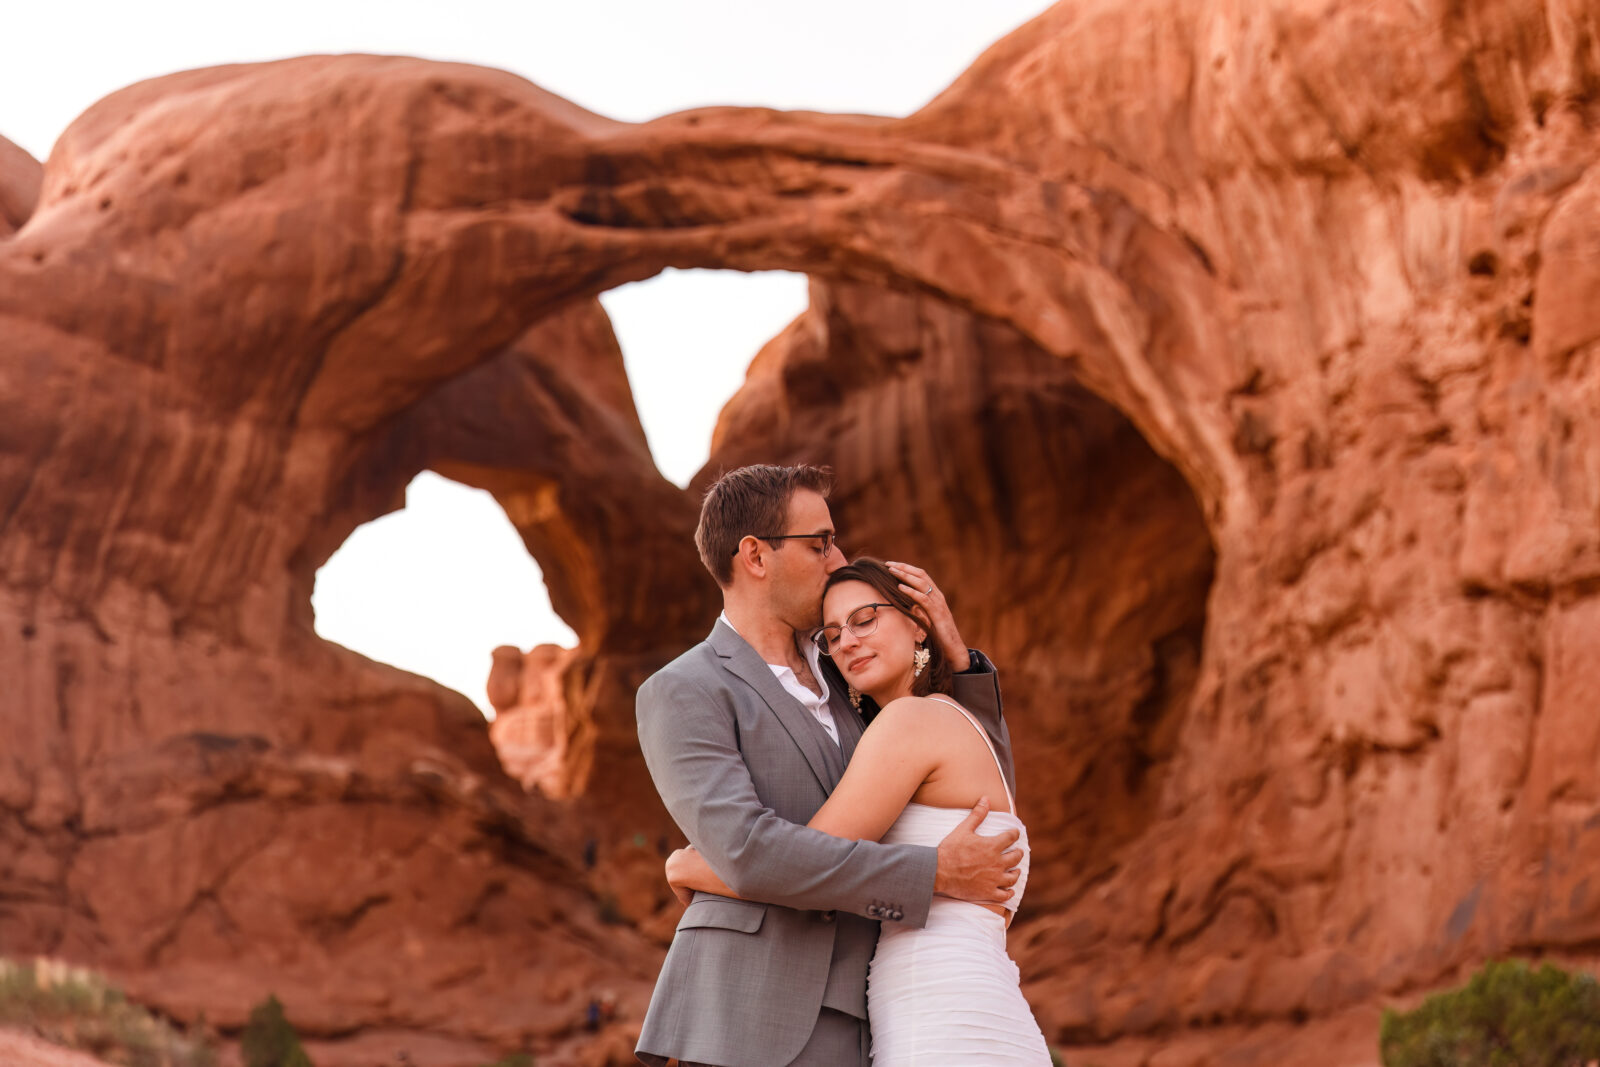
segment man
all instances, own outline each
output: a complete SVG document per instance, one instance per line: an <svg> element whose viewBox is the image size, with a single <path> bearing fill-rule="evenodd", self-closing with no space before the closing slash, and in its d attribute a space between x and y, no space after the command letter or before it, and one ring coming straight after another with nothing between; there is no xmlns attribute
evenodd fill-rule
<svg viewBox="0 0 1600 1067"><path fill-rule="evenodd" d="M712 1064L718 1067L870 1064L864 983L881 919L923 924L933 893L989 902L1008 899L1020 853L1011 849L1016 832L988 838L973 832L988 810L983 803L937 848L841 840L804 827L837 783L864 727L831 663L824 666L809 635L818 627L825 576L844 563L826 500L832 482L827 471L813 467L751 466L725 474L706 494L695 539L703 562L724 592L724 611L708 638L649 679L637 693L639 739L655 785L679 827L722 879L746 900L698 893L686 909L657 983L636 1052L646 1064ZM920 570L899 566L898 575L917 581L913 595L930 615L931 631L957 670L957 696L988 729L1011 777L1009 747L992 666L964 646L943 599Z"/></svg>

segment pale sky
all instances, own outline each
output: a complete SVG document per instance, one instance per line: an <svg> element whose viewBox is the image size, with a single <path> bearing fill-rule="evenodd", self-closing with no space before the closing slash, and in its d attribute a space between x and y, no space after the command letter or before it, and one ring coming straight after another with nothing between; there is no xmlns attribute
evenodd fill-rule
<svg viewBox="0 0 1600 1067"><path fill-rule="evenodd" d="M265 6L165 0L47 2L6 5L6 57L0 65L0 133L42 159L70 121L98 99L130 83L182 69L318 53L362 52L412 55L505 68L600 114L632 122L715 103L900 116L918 109L957 77L989 44L1050 6L1045 0L808 0L803 4L734 0L451 0L285 0ZM313 600L319 634L363 654L438 679L487 709L484 687L493 646L573 643L573 634L550 609L541 574L490 496L425 473L410 485L405 509L360 527L320 571ZM657 465L670 480L684 485L707 459L713 424L758 348L806 306L805 277L781 273L673 271L604 294Z"/></svg>

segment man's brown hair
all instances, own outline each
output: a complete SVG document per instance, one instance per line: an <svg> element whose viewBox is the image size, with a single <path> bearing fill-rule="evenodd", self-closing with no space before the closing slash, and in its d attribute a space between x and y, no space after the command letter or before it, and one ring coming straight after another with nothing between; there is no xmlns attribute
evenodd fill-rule
<svg viewBox="0 0 1600 1067"><path fill-rule="evenodd" d="M830 468L807 465L786 466L751 465L726 472L706 491L695 536L695 542L702 562L721 588L730 587L733 575L733 558L743 537L801 532L783 529L794 493L799 490L813 491L826 498L832 489L833 477Z"/></svg>

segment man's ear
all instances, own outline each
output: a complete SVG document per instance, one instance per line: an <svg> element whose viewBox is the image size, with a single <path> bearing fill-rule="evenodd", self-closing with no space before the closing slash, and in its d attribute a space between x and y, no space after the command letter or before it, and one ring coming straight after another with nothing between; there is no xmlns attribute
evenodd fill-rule
<svg viewBox="0 0 1600 1067"><path fill-rule="evenodd" d="M753 577L765 577L765 560L762 541L752 536L747 536L740 541L734 563L735 567L743 567L747 573Z"/></svg>

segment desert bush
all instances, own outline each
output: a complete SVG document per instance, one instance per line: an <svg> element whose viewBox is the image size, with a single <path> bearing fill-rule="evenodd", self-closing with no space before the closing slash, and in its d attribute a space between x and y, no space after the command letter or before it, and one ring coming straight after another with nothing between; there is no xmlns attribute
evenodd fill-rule
<svg viewBox="0 0 1600 1067"><path fill-rule="evenodd" d="M1417 1010L1404 1014L1386 1010L1381 1024L1380 1047L1384 1067L1580 1067L1600 1057L1600 984L1591 974L1572 974L1547 964L1535 971L1521 961L1490 962L1462 988L1430 997Z"/></svg>
<svg viewBox="0 0 1600 1067"><path fill-rule="evenodd" d="M287 1019L282 1006L275 995L269 995L268 999L253 1008L241 1038L241 1051L246 1067L312 1067L311 1061L301 1045L297 1033Z"/></svg>
<svg viewBox="0 0 1600 1067"><path fill-rule="evenodd" d="M189 1036L126 998L122 992L96 973L47 958L24 963L0 959L0 1024L25 1029L53 1043L90 1053L108 1062L129 1067L215 1067L215 1054L206 1040Z"/></svg>

